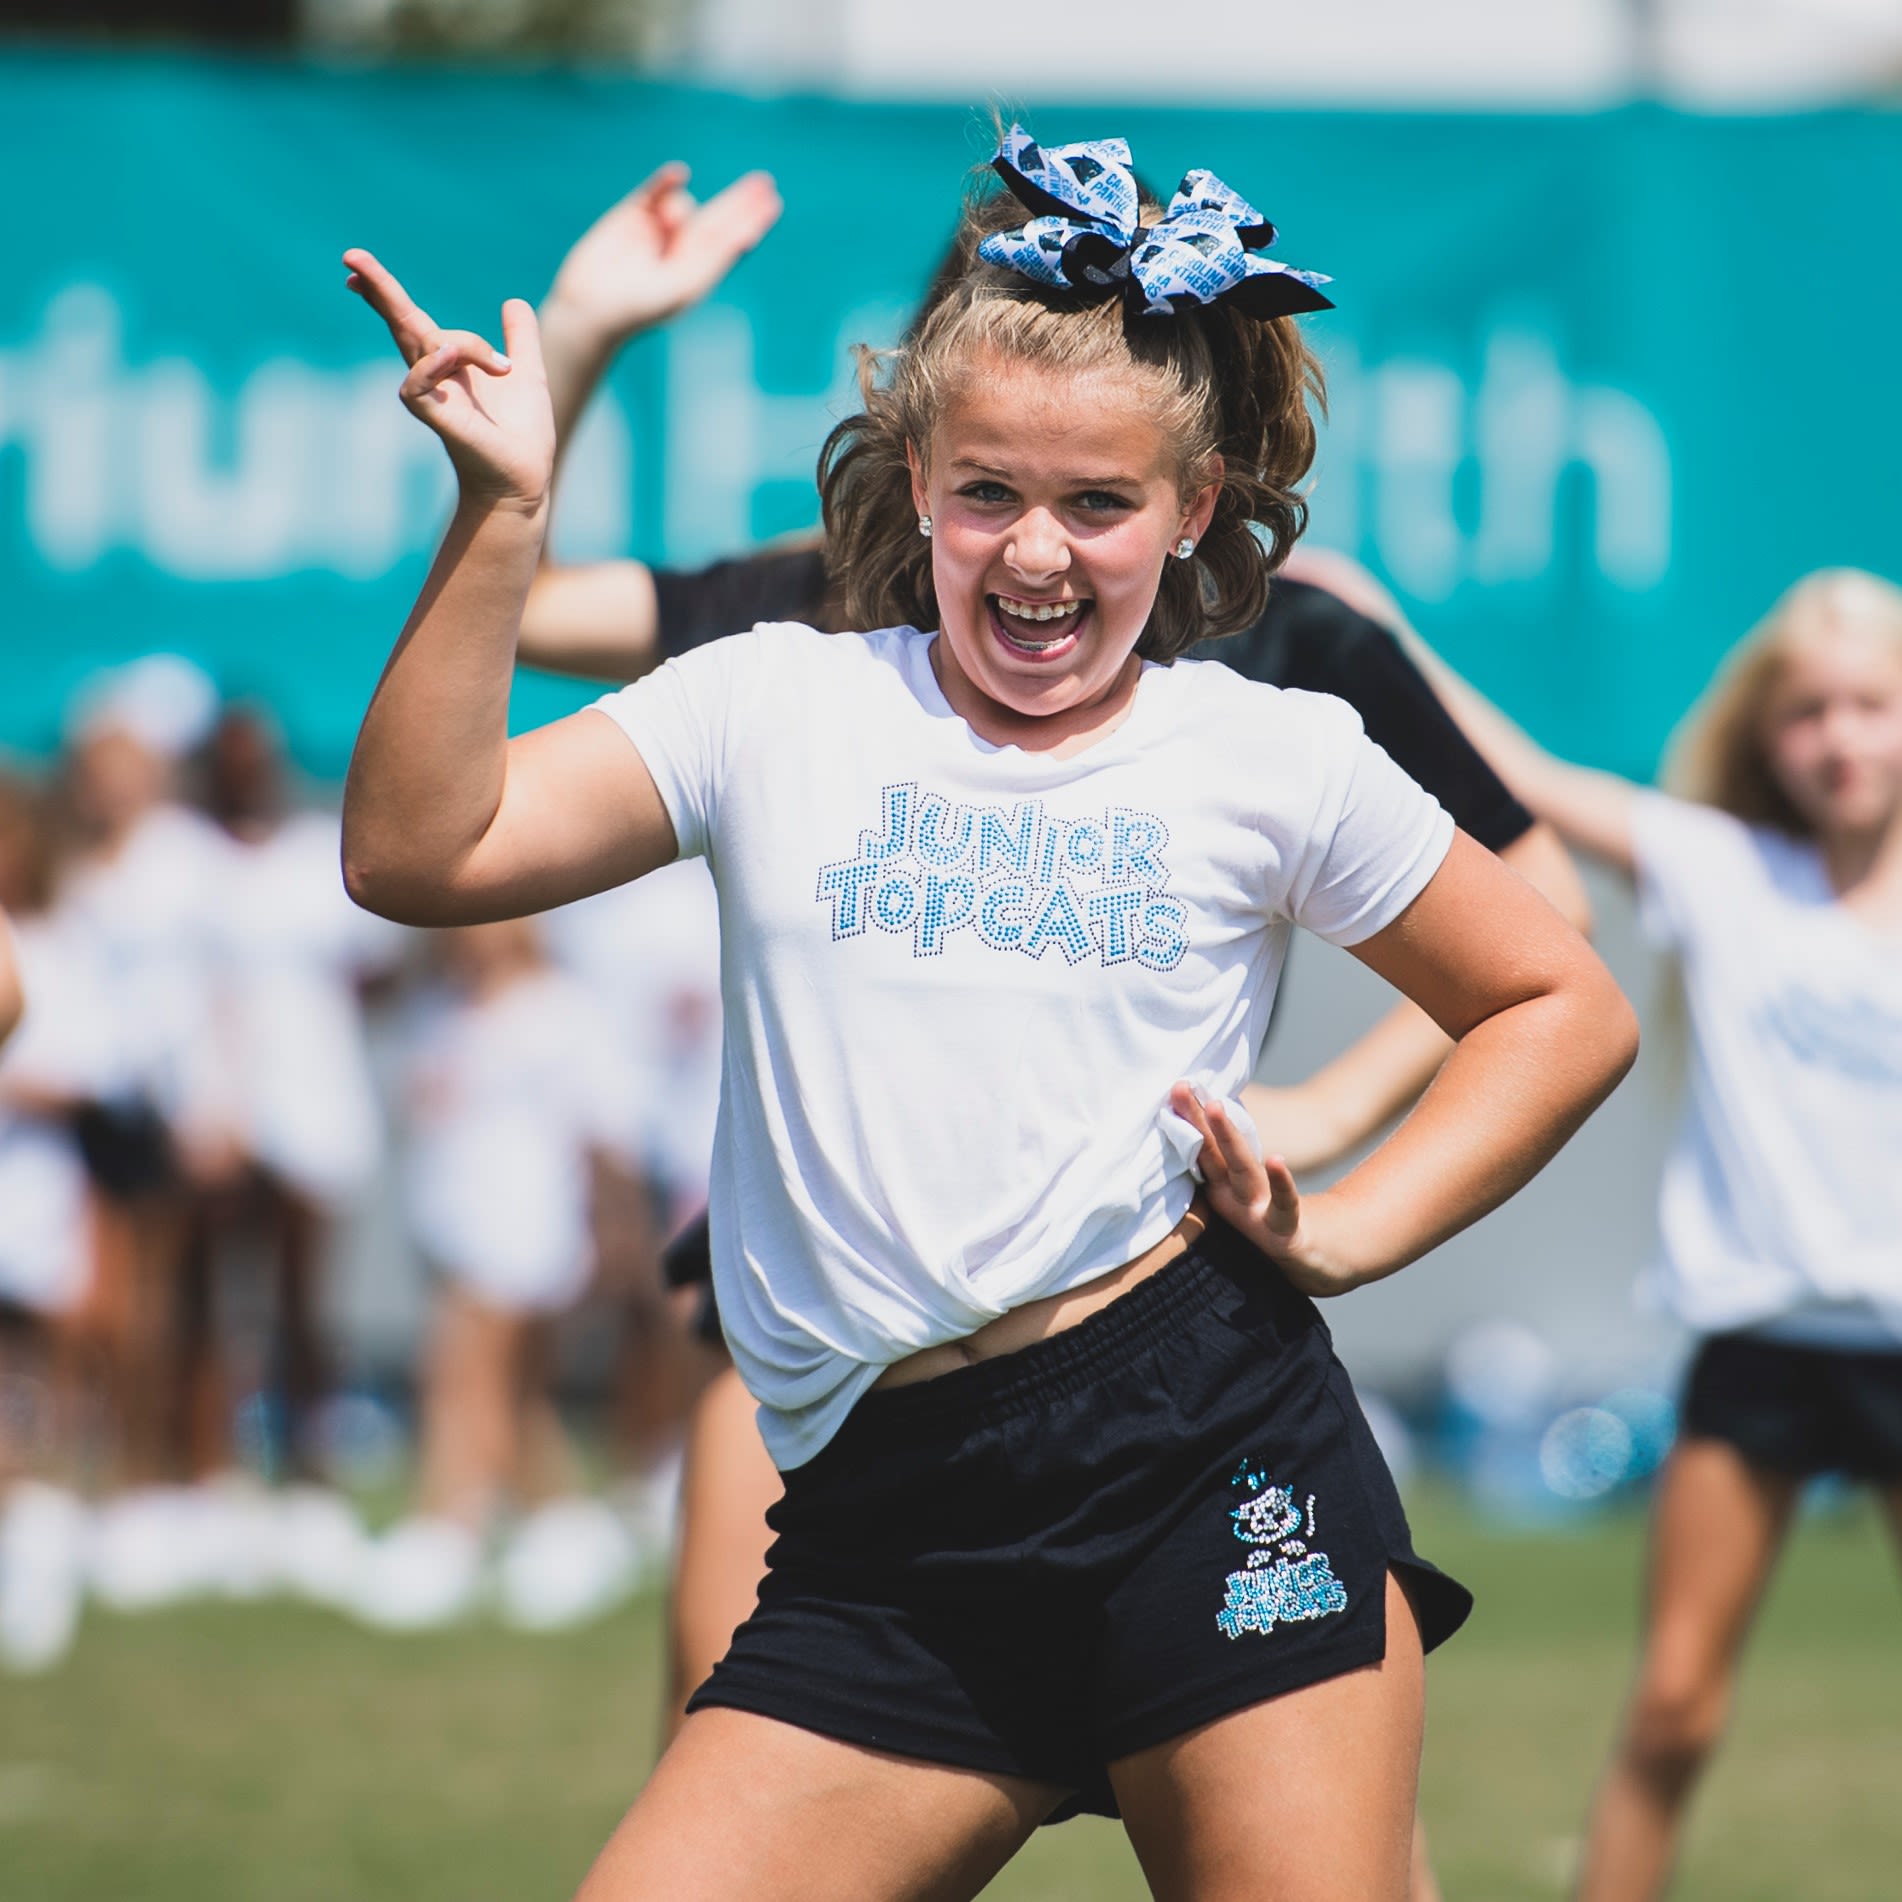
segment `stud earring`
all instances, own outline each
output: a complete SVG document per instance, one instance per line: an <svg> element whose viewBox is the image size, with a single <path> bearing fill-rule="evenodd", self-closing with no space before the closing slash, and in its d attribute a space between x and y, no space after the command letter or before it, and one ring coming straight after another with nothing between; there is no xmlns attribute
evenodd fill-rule
<svg viewBox="0 0 1902 1902"><path fill-rule="evenodd" d="M932 517L927 514L921 514L918 518L918 530L921 536L927 539L931 538L933 530Z"/></svg>
<svg viewBox="0 0 1902 1902"><path fill-rule="evenodd" d="M1175 544L1173 552L1177 559L1186 561L1192 557L1195 551L1196 543L1193 538L1184 536Z"/></svg>

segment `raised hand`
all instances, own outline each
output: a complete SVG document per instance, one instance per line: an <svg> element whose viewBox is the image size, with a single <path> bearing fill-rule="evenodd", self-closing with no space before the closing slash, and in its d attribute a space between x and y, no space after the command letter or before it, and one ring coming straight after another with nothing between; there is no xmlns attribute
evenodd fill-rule
<svg viewBox="0 0 1902 1902"><path fill-rule="evenodd" d="M407 408L441 437L465 491L524 506L539 506L548 494L554 463L554 427L534 310L525 300L509 299L501 310L506 356L473 331L440 329L370 252L354 248L344 254L346 285L383 318L410 369L398 393Z"/></svg>
<svg viewBox="0 0 1902 1902"><path fill-rule="evenodd" d="M771 176L763 172L747 173L702 204L687 190L688 167L676 161L663 166L610 209L573 245L557 274L548 303L613 343L674 315L708 295L740 259L764 237L779 217L783 204Z"/></svg>
<svg viewBox="0 0 1902 1902"><path fill-rule="evenodd" d="M1174 1112L1195 1127L1203 1141L1198 1160L1210 1206L1225 1221L1276 1262L1288 1280L1302 1292L1319 1297L1342 1293L1357 1284L1357 1278L1334 1259L1322 1240L1285 1161L1278 1155L1260 1159L1220 1102L1204 1098L1190 1082L1175 1083L1169 1099Z"/></svg>

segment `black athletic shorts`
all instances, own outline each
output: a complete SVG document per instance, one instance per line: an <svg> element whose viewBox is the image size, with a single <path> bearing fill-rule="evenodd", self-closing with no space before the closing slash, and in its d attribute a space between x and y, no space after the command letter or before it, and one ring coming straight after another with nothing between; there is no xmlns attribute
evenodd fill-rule
<svg viewBox="0 0 1902 1902"><path fill-rule="evenodd" d="M1750 1334L1715 1335L1703 1343L1689 1371L1681 1415L1682 1436L1716 1438L1734 1446L1751 1464L1772 1471L1807 1476L1830 1472L1883 1482L1902 1479L1902 1351L1859 1351L1791 1344Z"/></svg>
<svg viewBox="0 0 1902 1902"><path fill-rule="evenodd" d="M1056 1783L1075 1793L1056 1814L1117 1813L1106 1766L1233 1710L1368 1665L1386 1654L1385 1576L1397 1567L1430 1650L1463 1623L1472 1603L1467 1590L1416 1557L1398 1496L1318 1313L1255 1249L1218 1222L1183 1256L1076 1326L1019 1351L860 1400L837 1435L813 1460L786 1473L758 1607L689 1707L730 1706L910 1757Z"/></svg>

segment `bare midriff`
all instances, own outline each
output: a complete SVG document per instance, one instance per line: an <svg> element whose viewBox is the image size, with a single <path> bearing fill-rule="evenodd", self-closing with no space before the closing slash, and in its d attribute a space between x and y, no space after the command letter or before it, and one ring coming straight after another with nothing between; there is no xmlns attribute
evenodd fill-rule
<svg viewBox="0 0 1902 1902"><path fill-rule="evenodd" d="M924 1349L889 1365L873 1385L881 1389L913 1384L1016 1351L1077 1325L1183 1255L1207 1227L1207 1216L1199 1197L1169 1234L1144 1253L1077 1288L1029 1302L1002 1315L962 1339Z"/></svg>

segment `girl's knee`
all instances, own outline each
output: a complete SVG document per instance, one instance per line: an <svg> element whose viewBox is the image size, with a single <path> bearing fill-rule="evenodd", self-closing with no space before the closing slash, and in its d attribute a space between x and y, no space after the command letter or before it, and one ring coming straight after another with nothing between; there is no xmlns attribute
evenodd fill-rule
<svg viewBox="0 0 1902 1902"><path fill-rule="evenodd" d="M1729 1711L1731 1682L1728 1672L1652 1669L1642 1678L1627 1723L1626 1752L1634 1767L1648 1782L1671 1788L1687 1786L1698 1774L1722 1735Z"/></svg>

